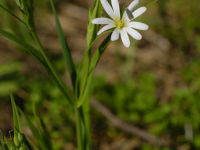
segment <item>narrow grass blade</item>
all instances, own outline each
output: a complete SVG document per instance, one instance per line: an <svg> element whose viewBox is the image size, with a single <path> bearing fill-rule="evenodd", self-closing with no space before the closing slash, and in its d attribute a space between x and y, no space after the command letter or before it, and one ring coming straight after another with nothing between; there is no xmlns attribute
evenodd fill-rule
<svg viewBox="0 0 200 150"><path fill-rule="evenodd" d="M49 150L53 150L53 145L51 139L51 137L48 131L47 132L47 128L44 123L42 119L40 119L41 124L43 131L42 138L43 136L44 141L46 144L47 146L48 144Z"/></svg>
<svg viewBox="0 0 200 150"><path fill-rule="evenodd" d="M11 140L12 146L15 150L16 148L17 150L17 148L13 140L11 133L13 131L9 131L10 140L9 138L10 142ZM12 149L12 148L11 147L11 149Z"/></svg>
<svg viewBox="0 0 200 150"><path fill-rule="evenodd" d="M1 130L0 130L3 142L3 145L5 150L9 150L10 144L6 138L3 134Z"/></svg>
<svg viewBox="0 0 200 150"><path fill-rule="evenodd" d="M47 130L47 129L42 119L38 117L36 110L35 104L34 101L32 105L33 107L33 112L37 125L39 132L45 144L49 149L49 150L53 150L53 145L51 139L51 137L48 131Z"/></svg>
<svg viewBox="0 0 200 150"><path fill-rule="evenodd" d="M104 51L111 41L110 38L111 38L111 34L110 33L104 41L103 41L99 47L95 52L92 58L90 65L89 71L87 73L88 77L87 75L87 81L85 81L84 88L83 86L84 91L82 91L82 94L79 99L78 103L78 107L80 107L87 96L88 93L86 92L88 92L90 83L92 78L93 72L98 62ZM108 30L107 32L109 32Z"/></svg>
<svg viewBox="0 0 200 150"><path fill-rule="evenodd" d="M90 71L90 75L94 70L103 53L111 41L110 38L111 40L111 34L109 34L106 39L102 42L98 49L96 50L92 58L91 62Z"/></svg>
<svg viewBox="0 0 200 150"><path fill-rule="evenodd" d="M10 96L12 105L13 115L14 129L14 140L16 145L18 146L19 145L18 134L20 131L22 134L22 131L23 133L22 128L19 116L18 110L13 97L12 93L10 93Z"/></svg>
<svg viewBox="0 0 200 150"><path fill-rule="evenodd" d="M87 43L86 48L86 52L81 65L81 70L79 70L79 72L81 75L82 76L78 78L81 78L80 83L80 89L82 93L82 91L84 86L87 81L87 73L89 70L90 63L91 51L91 44L92 46L95 40L96 42L96 39L97 33L100 27L100 25L92 24L92 22L91 21L96 18L101 16L103 12L102 11L102 7L100 3L100 0L96 0L95 2L92 11L90 8L89 13L89 17L87 33L86 37Z"/></svg>
<svg viewBox="0 0 200 150"><path fill-rule="evenodd" d="M159 0L153 0L155 1L148 3L150 4L145 5L145 7L148 7L158 1Z"/></svg>
<svg viewBox="0 0 200 150"><path fill-rule="evenodd" d="M30 119L19 109L20 113L25 119L27 124L30 128L34 137L38 143L41 149L44 150L49 150L49 149L45 143L37 128L33 125Z"/></svg>
<svg viewBox="0 0 200 150"><path fill-rule="evenodd" d="M47 72L49 76L54 83L60 90L64 95L69 102L70 104L74 105L74 104L73 100L69 94L68 90L65 87L63 83L59 82L47 64L40 52L39 52L33 47L27 43L23 40L16 36L8 32L1 29L0 30L0 34L1 34L14 42L20 45L28 52L36 58L43 66Z"/></svg>
<svg viewBox="0 0 200 150"><path fill-rule="evenodd" d="M18 17L15 15L10 11L4 7L0 4L0 7L6 11L18 20L22 23L27 26L27 24Z"/></svg>
<svg viewBox="0 0 200 150"><path fill-rule="evenodd" d="M89 18L87 32L86 41L87 39L87 49L95 39L95 38L97 35L97 33L100 27L100 25L92 24L92 22L91 21L96 18L100 17L103 13L101 3L100 5L100 0L96 0L95 2L92 10L89 10Z"/></svg>
<svg viewBox="0 0 200 150"><path fill-rule="evenodd" d="M40 63L45 64L45 62L41 54L34 48L30 45L28 44L23 40L13 34L8 32L1 29L0 30L0 34L9 39L20 45L24 48L25 48L25 50L35 57Z"/></svg>
<svg viewBox="0 0 200 150"><path fill-rule="evenodd" d="M29 143L27 139L25 140L25 144L28 149L29 150L34 150L30 143Z"/></svg>
<svg viewBox="0 0 200 150"><path fill-rule="evenodd" d="M50 0L51 4L55 19L56 25L57 30L59 38L61 44L62 50L66 64L68 70L70 75L72 84L75 90L76 79L77 75L76 73L76 69L72 58L71 55L69 48L67 43L62 29L57 15L54 5L52 0Z"/></svg>

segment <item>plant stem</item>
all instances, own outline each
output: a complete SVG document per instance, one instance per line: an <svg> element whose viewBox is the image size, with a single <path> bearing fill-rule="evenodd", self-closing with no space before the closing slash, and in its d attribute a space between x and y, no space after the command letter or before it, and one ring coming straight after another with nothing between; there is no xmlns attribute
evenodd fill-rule
<svg viewBox="0 0 200 150"><path fill-rule="evenodd" d="M47 56L47 55L37 35L35 31L33 30L31 30L31 32L40 49L40 51L44 58L48 66L51 71L51 72L53 75L53 81L58 87L64 95L69 102L73 105L74 105L74 101L69 92L68 91L68 90L63 82L57 72L54 68L49 59Z"/></svg>
<svg viewBox="0 0 200 150"><path fill-rule="evenodd" d="M22 23L27 26L27 24L18 17L11 12L0 4L0 7L6 11L10 14L17 19Z"/></svg>
<svg viewBox="0 0 200 150"><path fill-rule="evenodd" d="M77 108L76 109L76 125L77 139L77 144L78 150L84 150L83 145L83 135L82 126L81 111L81 107Z"/></svg>

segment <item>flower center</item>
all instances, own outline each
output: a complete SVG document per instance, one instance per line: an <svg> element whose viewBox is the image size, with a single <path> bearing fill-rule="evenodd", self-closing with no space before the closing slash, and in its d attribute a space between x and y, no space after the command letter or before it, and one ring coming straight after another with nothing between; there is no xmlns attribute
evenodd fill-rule
<svg viewBox="0 0 200 150"><path fill-rule="evenodd" d="M122 29L122 28L127 26L124 16L121 20L120 17L115 17L115 20L113 22L118 29Z"/></svg>

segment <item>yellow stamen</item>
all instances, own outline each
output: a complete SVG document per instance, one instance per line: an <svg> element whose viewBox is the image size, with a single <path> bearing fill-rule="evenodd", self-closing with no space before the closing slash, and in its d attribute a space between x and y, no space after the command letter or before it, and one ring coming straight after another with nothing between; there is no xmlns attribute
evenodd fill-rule
<svg viewBox="0 0 200 150"><path fill-rule="evenodd" d="M125 18L124 16L121 20L120 17L115 17L114 23L115 25L118 29L122 29L122 28L127 26L125 19Z"/></svg>

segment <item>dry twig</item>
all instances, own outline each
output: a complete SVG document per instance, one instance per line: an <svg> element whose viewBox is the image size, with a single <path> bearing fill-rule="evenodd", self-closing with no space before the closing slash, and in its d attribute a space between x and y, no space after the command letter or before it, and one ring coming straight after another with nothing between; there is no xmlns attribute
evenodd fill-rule
<svg viewBox="0 0 200 150"><path fill-rule="evenodd" d="M118 128L133 134L136 135L141 138L145 140L154 144L158 144L163 146L167 146L170 144L166 142L166 141L155 136L150 134L145 131L138 128L130 125L124 122L118 118L113 114L111 113L109 109L106 108L106 107L99 103L95 100L92 98L90 101L91 105L103 115L109 120L113 123L114 126Z"/></svg>

